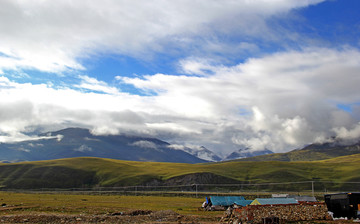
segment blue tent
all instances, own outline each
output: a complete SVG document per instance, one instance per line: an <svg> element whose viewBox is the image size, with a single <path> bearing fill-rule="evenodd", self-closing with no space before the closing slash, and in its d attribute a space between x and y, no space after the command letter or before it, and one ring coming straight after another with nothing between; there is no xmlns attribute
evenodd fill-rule
<svg viewBox="0 0 360 224"><path fill-rule="evenodd" d="M230 206L234 204L240 205L243 206L249 205L252 201L250 200L244 200L246 199L242 196L211 196L209 197L212 204L212 205L219 206Z"/></svg>

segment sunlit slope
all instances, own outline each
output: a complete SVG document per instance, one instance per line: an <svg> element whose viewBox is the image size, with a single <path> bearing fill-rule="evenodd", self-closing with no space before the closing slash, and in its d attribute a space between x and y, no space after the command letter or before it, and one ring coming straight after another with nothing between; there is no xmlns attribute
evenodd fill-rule
<svg viewBox="0 0 360 224"><path fill-rule="evenodd" d="M283 153L277 153L258 156L240 159L242 161L312 161L329 159L334 158L341 156L346 156L360 153L360 143L349 145L343 145L339 143L338 144L332 143L324 143L322 144L312 144L302 149L298 150L294 150L289 152Z"/></svg>
<svg viewBox="0 0 360 224"><path fill-rule="evenodd" d="M155 180L159 183L163 183L171 179L178 178L185 175L189 175L199 173L209 173L215 176L211 178L219 178L223 177L238 182L264 183L273 182L307 181L317 178L323 181L360 181L360 154L319 161L305 162L283 162L279 161L251 162L246 161L200 164L165 163L153 162L137 162L95 158L78 158L8 164L0 164L0 183L3 187L12 188L31 188L54 187L62 188L77 187L110 186L143 185Z"/></svg>

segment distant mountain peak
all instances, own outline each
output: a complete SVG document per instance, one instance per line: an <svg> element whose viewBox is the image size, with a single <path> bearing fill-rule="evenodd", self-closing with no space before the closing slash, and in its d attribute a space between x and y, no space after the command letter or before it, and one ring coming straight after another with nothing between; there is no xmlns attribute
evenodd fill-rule
<svg viewBox="0 0 360 224"><path fill-rule="evenodd" d="M221 158L213 152L206 148L207 147L201 146L200 147L196 155L199 158L209 161L214 162L221 161Z"/></svg>
<svg viewBox="0 0 360 224"><path fill-rule="evenodd" d="M203 160L211 162L216 162L221 161L221 158L213 152L205 147L204 146L196 147L188 147L181 145L170 145L169 147L177 150L181 150L186 152Z"/></svg>
<svg viewBox="0 0 360 224"><path fill-rule="evenodd" d="M224 160L232 160L246 158L263 155L270 154L274 153L272 151L267 149L259 150L253 150L250 148L242 148L238 150L233 152L227 156Z"/></svg>
<svg viewBox="0 0 360 224"><path fill-rule="evenodd" d="M338 138L332 137L327 141L320 143L316 143L310 144L301 149L302 150L320 150L328 148L332 148L346 146L360 145L360 139L350 139L352 140Z"/></svg>

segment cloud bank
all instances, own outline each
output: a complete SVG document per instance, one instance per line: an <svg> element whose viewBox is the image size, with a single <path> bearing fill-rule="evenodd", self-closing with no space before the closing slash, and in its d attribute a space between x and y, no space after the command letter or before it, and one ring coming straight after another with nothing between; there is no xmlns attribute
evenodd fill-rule
<svg viewBox="0 0 360 224"><path fill-rule="evenodd" d="M185 75L157 74L136 78L116 77L116 81L132 85L142 91L150 91L155 94L144 96L132 95L89 77L80 77L79 82L67 87L57 88L44 84L16 83L3 76L0 80L0 132L4 135L22 137L18 134L33 131L40 127L44 130L65 127L71 125L91 128L95 134L116 134L122 132L156 136L174 143L185 143L195 145L203 145L212 150L225 154L241 147L251 147L254 151L266 148L278 152L282 152L315 142L321 142L333 136L351 139L360 138L358 103L360 99L358 92L360 65L360 51L350 48L337 49L318 48L270 54L259 58L251 58L244 62L234 66L213 66L209 68L208 62L203 64L197 61L186 63L197 63L197 69L201 69L203 65L207 70L201 76ZM338 105L348 105L355 109L345 110ZM85 89L95 90L98 92L89 92Z"/></svg>

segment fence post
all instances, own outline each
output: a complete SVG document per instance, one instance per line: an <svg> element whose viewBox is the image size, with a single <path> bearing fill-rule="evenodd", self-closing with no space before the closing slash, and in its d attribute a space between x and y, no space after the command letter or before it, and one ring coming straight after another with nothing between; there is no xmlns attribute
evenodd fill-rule
<svg viewBox="0 0 360 224"><path fill-rule="evenodd" d="M314 198L314 181L311 181L312 185L312 195Z"/></svg>
<svg viewBox="0 0 360 224"><path fill-rule="evenodd" d="M196 199L198 196L198 184L195 184L196 194Z"/></svg>

